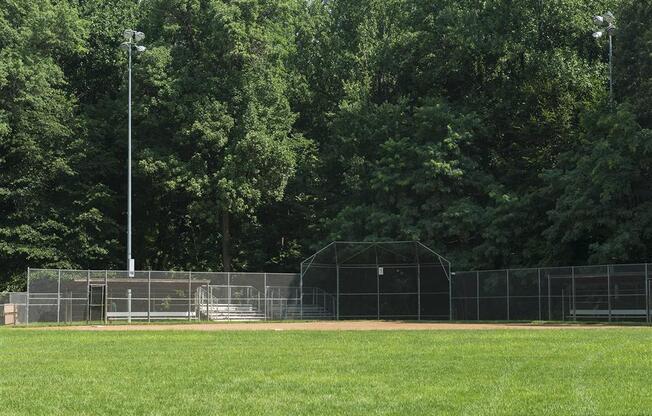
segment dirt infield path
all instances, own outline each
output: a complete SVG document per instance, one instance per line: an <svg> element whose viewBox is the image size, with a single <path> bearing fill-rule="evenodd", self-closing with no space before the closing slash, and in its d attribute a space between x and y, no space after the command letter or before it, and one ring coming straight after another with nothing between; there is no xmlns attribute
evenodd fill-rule
<svg viewBox="0 0 652 416"><path fill-rule="evenodd" d="M236 323L158 324L139 324L99 325L82 325L33 327L33 329L48 330L97 331L185 331L266 330L270 331L297 330L330 331L347 330L484 330L507 329L521 330L582 329L634 328L630 326L600 325L601 324L585 325L525 324L508 323L504 324L484 323L430 323L383 321L317 321L313 322L258 322ZM638 328L648 328L642 326Z"/></svg>

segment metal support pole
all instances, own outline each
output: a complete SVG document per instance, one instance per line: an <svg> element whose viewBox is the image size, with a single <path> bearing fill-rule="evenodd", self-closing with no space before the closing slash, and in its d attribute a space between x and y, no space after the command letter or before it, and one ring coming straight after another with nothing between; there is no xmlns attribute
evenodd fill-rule
<svg viewBox="0 0 652 416"><path fill-rule="evenodd" d="M227 272L227 320L230 321L231 301L231 297L230 278L230 272Z"/></svg>
<svg viewBox="0 0 652 416"><path fill-rule="evenodd" d="M303 264L301 264L300 283L300 295L299 293L300 299L300 319L303 320Z"/></svg>
<svg viewBox="0 0 652 416"><path fill-rule="evenodd" d="M60 321L60 316L61 296L61 271L59 268L58 272L57 293L57 323L61 322Z"/></svg>
<svg viewBox="0 0 652 416"><path fill-rule="evenodd" d="M610 271L610 267L608 264L607 269L607 280L608 286L607 290L608 302L608 319L610 323L612 319L611 293L611 280Z"/></svg>
<svg viewBox="0 0 652 416"><path fill-rule="evenodd" d="M133 269L132 264L132 130L132 105L131 101L132 83L132 45L130 44L128 48L128 202L127 235L127 268L129 272L129 276L132 276Z"/></svg>
<svg viewBox="0 0 652 416"><path fill-rule="evenodd" d="M649 264L645 263L645 293L646 315L646 321L649 325L650 323L650 289L648 271L648 265Z"/></svg>
<svg viewBox="0 0 652 416"><path fill-rule="evenodd" d="M104 306L103 310L104 322L106 325L108 322L108 272L109 271L105 270L105 280L104 291L103 300Z"/></svg>
<svg viewBox="0 0 652 416"><path fill-rule="evenodd" d="M131 323L132 319L132 293L131 289L127 289L127 313L128 313L127 317L128 323Z"/></svg>
<svg viewBox="0 0 652 416"><path fill-rule="evenodd" d="M268 318L268 312L267 305L268 307L267 294L267 273L264 273L264 308L265 320L269 319Z"/></svg>
<svg viewBox="0 0 652 416"><path fill-rule="evenodd" d="M87 303L86 307L87 317L87 322L89 322L90 318L90 270L87 270L87 282L86 286L87 290L86 299Z"/></svg>
<svg viewBox="0 0 652 416"><path fill-rule="evenodd" d="M420 261L418 251L418 244L419 243L415 242L415 256L417 263L417 308L418 306L417 314L417 318L420 322L421 318L421 272ZM449 303L451 300L452 293L449 297Z"/></svg>
<svg viewBox="0 0 652 416"><path fill-rule="evenodd" d="M510 300L509 281L509 269L507 269L506 272L506 290L507 300L506 304L507 308L507 320L510 320Z"/></svg>
<svg viewBox="0 0 652 416"><path fill-rule="evenodd" d="M375 245L374 244L375 262L376 281L377 285L377 320L380 320L380 280L379 267L377 250L377 246Z"/></svg>
<svg viewBox="0 0 652 416"><path fill-rule="evenodd" d="M30 269L28 266L27 273L27 278L26 299L26 312L25 323L29 325L29 319L30 299Z"/></svg>
<svg viewBox="0 0 652 416"><path fill-rule="evenodd" d="M340 274L338 257L337 252L337 243L334 243L335 256L336 270L336 320L340 320Z"/></svg>
<svg viewBox="0 0 652 416"><path fill-rule="evenodd" d="M541 300L541 269L539 268L537 269L538 275L538 320L541 321L542 319Z"/></svg>
<svg viewBox="0 0 652 416"><path fill-rule="evenodd" d="M572 298L571 302L571 306L573 310L572 317L573 315L573 320L576 321L576 295L575 274L575 267L572 267L571 270L572 271L571 276L571 294Z"/></svg>
<svg viewBox="0 0 652 416"><path fill-rule="evenodd" d="M191 321L192 301L191 299L192 287L192 273L193 272L189 271L188 286L188 321Z"/></svg>
<svg viewBox="0 0 652 416"><path fill-rule="evenodd" d="M207 322L209 319L210 321L209 308L209 284L207 281L205 292L205 299L206 312L205 314Z"/></svg>
<svg viewBox="0 0 652 416"><path fill-rule="evenodd" d="M151 270L149 270L148 273L148 308L147 315L148 323L151 322Z"/></svg>
<svg viewBox="0 0 652 416"><path fill-rule="evenodd" d="M552 315L551 308L552 304L551 297L551 280L549 271L547 276L548 284L548 321L551 321L552 319Z"/></svg>
<svg viewBox="0 0 652 416"><path fill-rule="evenodd" d="M477 319L479 322L480 318L480 273L478 270L476 273L476 307Z"/></svg>
<svg viewBox="0 0 652 416"><path fill-rule="evenodd" d="M452 297L452 270L451 272L450 261L449 263L449 267L447 275L449 282L449 321L452 321L453 319Z"/></svg>

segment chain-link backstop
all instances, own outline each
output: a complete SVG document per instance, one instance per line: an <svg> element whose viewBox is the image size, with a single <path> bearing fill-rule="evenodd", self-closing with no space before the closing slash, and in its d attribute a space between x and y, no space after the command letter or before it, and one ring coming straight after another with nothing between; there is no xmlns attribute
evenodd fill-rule
<svg viewBox="0 0 652 416"><path fill-rule="evenodd" d="M348 242L336 241L326 246L302 262L301 267L301 282L304 287L315 287L331 295L334 302L335 318L340 319L374 319L447 320L450 316L449 298L450 282L450 262L424 245L417 241L401 242Z"/></svg>

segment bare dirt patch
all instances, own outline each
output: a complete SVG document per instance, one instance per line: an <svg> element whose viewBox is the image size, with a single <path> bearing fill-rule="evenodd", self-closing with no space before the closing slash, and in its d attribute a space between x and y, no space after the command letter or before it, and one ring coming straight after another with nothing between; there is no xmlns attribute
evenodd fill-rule
<svg viewBox="0 0 652 416"><path fill-rule="evenodd" d="M238 331L251 330L284 331L284 330L299 331L307 330L318 331L383 330L491 330L502 329L525 330L601 329L608 328L629 328L633 326L624 326L593 324L589 325L574 324L562 325L558 324L496 323L431 323L388 321L317 321L313 322L259 322L223 323L143 324L91 325L78 325L33 327L34 329L49 330L96 331L224 331L234 330Z"/></svg>

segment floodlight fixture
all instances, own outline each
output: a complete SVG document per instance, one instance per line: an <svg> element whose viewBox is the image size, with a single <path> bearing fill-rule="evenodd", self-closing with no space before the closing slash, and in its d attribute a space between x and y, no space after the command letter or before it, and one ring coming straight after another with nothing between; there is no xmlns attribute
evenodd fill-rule
<svg viewBox="0 0 652 416"><path fill-rule="evenodd" d="M138 52L142 52L146 51L146 47L141 45L140 45L136 46L137 53Z"/></svg>
<svg viewBox="0 0 652 416"><path fill-rule="evenodd" d="M131 41L135 31L130 29L128 29L123 32L123 36L125 40L130 41Z"/></svg>
<svg viewBox="0 0 652 416"><path fill-rule="evenodd" d="M145 34L143 32L137 31L134 34L134 35L136 42L140 42L141 41L145 38Z"/></svg>
<svg viewBox="0 0 652 416"><path fill-rule="evenodd" d="M609 11L601 15L594 15L593 20L599 29L592 33L592 38L598 39L602 37L606 34L608 35L609 45L609 99L612 104L613 102L613 43L612 38L616 29L615 22L615 17L612 12Z"/></svg>

